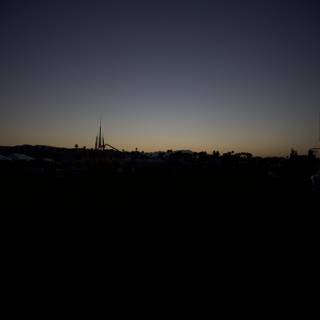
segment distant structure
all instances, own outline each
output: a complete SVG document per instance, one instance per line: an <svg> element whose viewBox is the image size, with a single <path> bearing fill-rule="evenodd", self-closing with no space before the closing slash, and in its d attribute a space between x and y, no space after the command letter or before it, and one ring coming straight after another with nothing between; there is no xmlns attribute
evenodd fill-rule
<svg viewBox="0 0 320 320"><path fill-rule="evenodd" d="M95 144L95 150L103 151L104 150L108 147L113 150L120 152L121 151L114 147L109 144L105 143L104 138L104 136L102 134L101 120L100 119L99 130L97 137L96 135Z"/></svg>
<svg viewBox="0 0 320 320"><path fill-rule="evenodd" d="M99 132L97 136L96 135L95 146L95 150L103 150L105 149L104 138L102 135L101 125L101 121L100 119Z"/></svg>
<svg viewBox="0 0 320 320"><path fill-rule="evenodd" d="M309 149L309 153L316 157L316 158L320 158L320 113L319 111L318 122L318 134L319 146L314 148Z"/></svg>

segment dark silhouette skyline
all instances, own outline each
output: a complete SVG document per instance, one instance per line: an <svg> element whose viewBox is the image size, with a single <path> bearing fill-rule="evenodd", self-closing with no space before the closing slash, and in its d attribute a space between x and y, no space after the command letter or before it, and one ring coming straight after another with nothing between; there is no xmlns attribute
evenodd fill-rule
<svg viewBox="0 0 320 320"><path fill-rule="evenodd" d="M75 148L69 149L27 146L0 148L0 166L3 251L1 268L3 304L2 313L16 319L70 319L75 317L83 319L237 319L312 318L318 312L320 274L317 253L319 246L318 216L320 181L318 172L320 161L311 154L302 157L293 149L289 158L259 158L247 153L195 154L169 151L153 158L142 152L123 152Z"/></svg>

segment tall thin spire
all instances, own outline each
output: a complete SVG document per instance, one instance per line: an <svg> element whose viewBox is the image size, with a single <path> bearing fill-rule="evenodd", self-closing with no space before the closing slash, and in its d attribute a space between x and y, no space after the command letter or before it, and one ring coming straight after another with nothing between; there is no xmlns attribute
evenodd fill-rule
<svg viewBox="0 0 320 320"><path fill-rule="evenodd" d="M103 150L104 148L104 138L102 134L101 115L100 117L99 124L99 129L98 133L96 137L95 149L98 150Z"/></svg>
<svg viewBox="0 0 320 320"><path fill-rule="evenodd" d="M101 129L101 116L100 118L99 133L99 150L102 146L102 142Z"/></svg>
<svg viewBox="0 0 320 320"><path fill-rule="evenodd" d="M105 143L104 137L102 133L101 117L100 115L99 124L99 131L97 135L96 134L95 149L98 150L105 150L107 147L113 150L120 152L118 149L107 143Z"/></svg>

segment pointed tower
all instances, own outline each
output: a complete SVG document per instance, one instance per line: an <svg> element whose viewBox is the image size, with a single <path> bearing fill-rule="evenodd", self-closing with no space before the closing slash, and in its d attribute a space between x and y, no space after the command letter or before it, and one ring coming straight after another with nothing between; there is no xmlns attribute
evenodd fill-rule
<svg viewBox="0 0 320 320"><path fill-rule="evenodd" d="M101 149L102 147L102 143L101 128L101 120L100 118L99 131L99 135L98 144L98 148Z"/></svg>
<svg viewBox="0 0 320 320"><path fill-rule="evenodd" d="M97 150L104 150L104 137L102 135L101 118L99 124L99 131L97 137L96 135L95 148Z"/></svg>

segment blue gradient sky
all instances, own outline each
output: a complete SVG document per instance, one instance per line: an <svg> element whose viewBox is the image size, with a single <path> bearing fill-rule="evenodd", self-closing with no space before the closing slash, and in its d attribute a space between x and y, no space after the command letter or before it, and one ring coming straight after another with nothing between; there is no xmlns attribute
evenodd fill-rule
<svg viewBox="0 0 320 320"><path fill-rule="evenodd" d="M93 146L100 115L103 122L105 138L111 145L130 150L137 147L141 150L191 149L195 150L246 151L261 155L287 155L292 147L304 152L318 144L318 113L320 109L320 2L311 0L265 1L204 1L163 1L17 1L1 1L0 8L0 145L31 144L44 144L60 146Z"/></svg>

